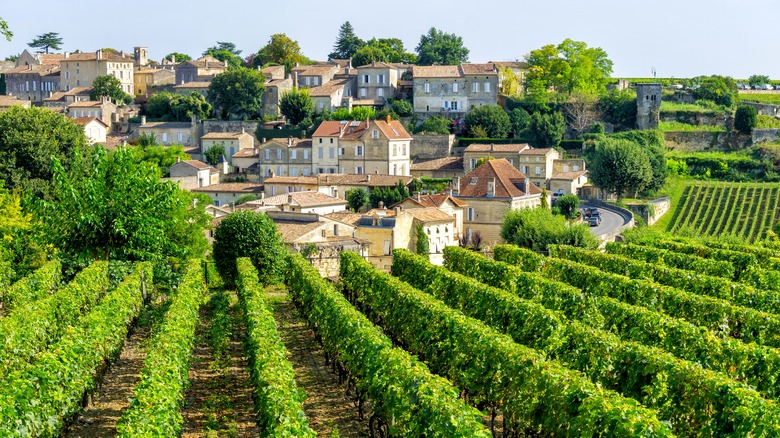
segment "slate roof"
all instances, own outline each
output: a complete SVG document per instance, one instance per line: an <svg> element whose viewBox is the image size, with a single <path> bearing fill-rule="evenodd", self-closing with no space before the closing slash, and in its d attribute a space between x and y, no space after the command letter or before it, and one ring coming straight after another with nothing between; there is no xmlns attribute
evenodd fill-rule
<svg viewBox="0 0 780 438"><path fill-rule="evenodd" d="M525 196L526 194L523 190L523 182L528 178L505 159L487 161L467 174L460 182L459 196L466 197L487 197L488 178L495 178L494 198L511 198ZM529 181L528 184L530 195L541 194L541 190Z"/></svg>

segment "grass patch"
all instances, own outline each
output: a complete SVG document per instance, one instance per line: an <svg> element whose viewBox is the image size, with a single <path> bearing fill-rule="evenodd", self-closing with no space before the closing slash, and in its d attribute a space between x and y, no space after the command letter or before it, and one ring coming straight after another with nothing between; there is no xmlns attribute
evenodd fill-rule
<svg viewBox="0 0 780 438"><path fill-rule="evenodd" d="M674 214L679 204L685 189L687 185L698 180L688 176L669 175L664 185L658 192L657 197L662 197L669 196L671 205L669 210L655 223L649 227L655 230L665 231L672 221Z"/></svg>
<svg viewBox="0 0 780 438"><path fill-rule="evenodd" d="M725 113L725 110L716 106L704 106L696 104L681 103L668 101L661 101L660 113L669 113L688 112L708 114L712 115Z"/></svg>
<svg viewBox="0 0 780 438"><path fill-rule="evenodd" d="M780 119L771 116L765 115L757 115L757 123L756 128L761 129L771 129L780 128Z"/></svg>
<svg viewBox="0 0 780 438"><path fill-rule="evenodd" d="M751 93L742 93L742 91L739 95L741 101L746 102L754 102L759 103L776 105L780 105L780 93L767 94Z"/></svg>
<svg viewBox="0 0 780 438"><path fill-rule="evenodd" d="M722 126L700 125L693 125L676 121L669 122L659 122L659 129L664 132L726 132L726 128Z"/></svg>

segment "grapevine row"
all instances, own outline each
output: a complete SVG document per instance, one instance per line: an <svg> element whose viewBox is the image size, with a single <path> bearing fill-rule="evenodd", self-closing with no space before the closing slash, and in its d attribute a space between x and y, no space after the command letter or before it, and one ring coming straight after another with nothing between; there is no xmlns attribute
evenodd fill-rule
<svg viewBox="0 0 780 438"><path fill-rule="evenodd" d="M681 359L695 362L704 367L724 374L735 380L747 382L763 395L775 398L780 398L780 389L777 384L780 377L780 352L774 349L740 342L732 339L721 340L710 333L682 320L671 318L644 308L629 305L607 297L600 297L594 305L606 320L600 328L607 329L623 339L662 349ZM522 285L528 284L528 276L518 268L488 259L478 254L459 248L454 247L445 249L445 263L449 269L489 285L501 287L519 296L527 296L534 293L517 285L516 281L523 277ZM548 280L538 278L540 284ZM650 358L641 362L653 362ZM562 289L570 286L560 284ZM580 341L586 344L592 340Z"/></svg>
<svg viewBox="0 0 780 438"><path fill-rule="evenodd" d="M482 425L479 412L458 399L458 392L447 380L430 373L427 367L404 351L393 347L391 341L384 335L359 312L301 256L296 254L290 257L290 268L286 280L292 296L316 331L326 351L335 355L357 381L358 391L371 399L374 416L383 419L388 426L390 436L469 437L488 437L491 433Z"/></svg>
<svg viewBox="0 0 780 438"><path fill-rule="evenodd" d="M108 263L104 261L96 261L76 275L68 285L47 298L31 302L16 309L0 321L0 357L0 376L6 376L10 370L31 360L34 356L60 337L66 328L76 323L81 316L95 305L100 297L104 294L109 283L108 276Z"/></svg>
<svg viewBox="0 0 780 438"><path fill-rule="evenodd" d="M341 278L356 301L368 307L385 329L411 350L423 357L433 369L448 376L478 403L483 403L495 410L500 405L509 429L519 433L531 434L554 431L562 435L592 436L598 434L617 436L668 436L671 432L656 417L655 413L633 400L624 398L617 393L599 388L582 375L546 358L534 350L516 343L511 338L447 306L430 296L373 267L355 253L341 252Z"/></svg>
<svg viewBox="0 0 780 438"><path fill-rule="evenodd" d="M86 391L90 391L95 387L96 379L102 369L116 357L123 345L131 322L138 314L143 304L141 271L147 280L151 279L152 271L150 263L142 263L115 289L107 294L95 308L81 320L78 326L68 328L63 336L46 351L41 353L32 364L22 364L10 373L0 391L0 436L57 436L66 420L81 409L81 402Z"/></svg>
<svg viewBox="0 0 780 438"><path fill-rule="evenodd" d="M573 286L581 288L584 292L600 296L605 295L629 303L660 311L670 316L684 319L694 324L702 325L717 333L775 348L780 347L780 316L739 306L735 306L727 301L705 296L697 295L644 280L633 280L621 275L611 274L589 266L567 260L558 259L541 256L529 250L510 245L497 245L494 251L496 260L519 265L527 270L539 272L548 278L565 282Z"/></svg>
<svg viewBox="0 0 780 438"><path fill-rule="evenodd" d="M194 341L194 333L199 315L198 311L203 299L205 291L200 260L192 259L187 262L183 278L174 295L170 298L172 301L159 328L152 338L140 377L140 381L135 385L132 403L119 420L117 428L118 437L157 436L178 436L181 431L182 418L179 411L183 401L183 392L188 383L189 364Z"/></svg>
<svg viewBox="0 0 780 438"><path fill-rule="evenodd" d="M248 351L250 377L254 388L253 392L256 406L256 414L259 428L264 436L285 437L313 437L317 435L310 428L302 407L305 395L295 384L293 367L286 357L286 351L277 331L275 321L272 313L265 303L262 296L263 291L258 282L258 274L250 259L240 257L237 261L238 277L237 281L238 293L247 329L247 340L245 344Z"/></svg>
<svg viewBox="0 0 780 438"><path fill-rule="evenodd" d="M0 299L0 307L4 308L6 312L10 312L15 308L45 297L52 294L58 288L61 277L61 264L58 260L53 260L48 262L34 272L16 282L11 286L6 288Z"/></svg>
<svg viewBox="0 0 780 438"><path fill-rule="evenodd" d="M735 270L733 265L729 262L715 260L711 260L689 254L682 254L664 249L638 245L630 243L624 243L608 242L605 249L607 253L616 254L648 262L654 264L659 264L689 271L693 271L707 275L726 278L733 279Z"/></svg>

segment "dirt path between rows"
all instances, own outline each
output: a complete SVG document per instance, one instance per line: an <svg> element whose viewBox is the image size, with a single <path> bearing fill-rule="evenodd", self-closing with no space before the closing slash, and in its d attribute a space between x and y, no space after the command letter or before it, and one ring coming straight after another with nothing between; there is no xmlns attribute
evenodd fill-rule
<svg viewBox="0 0 780 438"><path fill-rule="evenodd" d="M230 315L232 322L232 330L225 356L222 360L216 361L208 338L209 322L213 316L210 305L202 306L200 321L196 331L196 342L190 367L189 376L190 385L185 394L185 401L182 413L184 420L182 438L207 437L258 437L259 433L254 416L254 405L247 365L242 344L245 334L236 297L233 292L230 296Z"/></svg>
<svg viewBox="0 0 780 438"><path fill-rule="evenodd" d="M361 421L358 417L358 410L355 403L345 395L345 386L338 384L338 378L325 363L324 354L313 333L307 326L306 321L298 314L285 291L276 288L268 291L267 298L268 304L272 307L281 338L288 352L288 358L294 367L296 384L307 393L307 398L303 406L311 428L322 437L336 436L341 437L368 437L367 419Z"/></svg>

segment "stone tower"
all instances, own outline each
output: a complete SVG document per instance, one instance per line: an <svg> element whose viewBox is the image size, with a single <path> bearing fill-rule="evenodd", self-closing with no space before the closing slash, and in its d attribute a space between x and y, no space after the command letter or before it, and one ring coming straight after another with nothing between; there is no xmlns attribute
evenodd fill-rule
<svg viewBox="0 0 780 438"><path fill-rule="evenodd" d="M637 105L637 128L642 130L658 128L659 123L659 119L662 91L662 85L659 83L636 83Z"/></svg>
<svg viewBox="0 0 780 438"><path fill-rule="evenodd" d="M135 63L137 67L144 67L148 65L148 47L134 47L134 57Z"/></svg>

